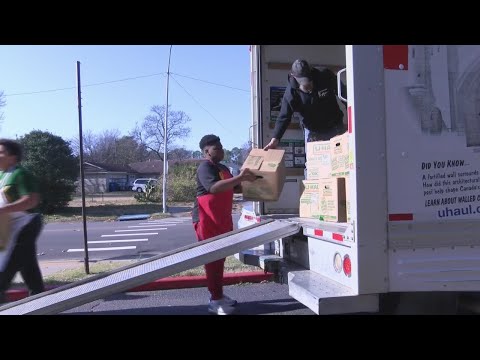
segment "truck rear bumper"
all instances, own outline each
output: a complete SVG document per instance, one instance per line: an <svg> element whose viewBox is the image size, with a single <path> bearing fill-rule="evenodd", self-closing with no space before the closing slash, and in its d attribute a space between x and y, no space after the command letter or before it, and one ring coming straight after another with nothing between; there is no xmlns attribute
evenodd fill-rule
<svg viewBox="0 0 480 360"><path fill-rule="evenodd" d="M288 274L289 295L309 308L317 314L331 314L373 312L379 312L378 294L357 295L351 289L310 270L294 271Z"/></svg>

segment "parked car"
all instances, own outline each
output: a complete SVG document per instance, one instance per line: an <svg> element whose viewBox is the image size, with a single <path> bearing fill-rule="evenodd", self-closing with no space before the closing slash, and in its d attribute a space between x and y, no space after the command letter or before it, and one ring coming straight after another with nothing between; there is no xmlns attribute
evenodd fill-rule
<svg viewBox="0 0 480 360"><path fill-rule="evenodd" d="M155 186L157 184L157 180L152 178L138 178L137 180L136 178L132 185L132 191L141 192L145 192L146 186L150 184L151 185Z"/></svg>

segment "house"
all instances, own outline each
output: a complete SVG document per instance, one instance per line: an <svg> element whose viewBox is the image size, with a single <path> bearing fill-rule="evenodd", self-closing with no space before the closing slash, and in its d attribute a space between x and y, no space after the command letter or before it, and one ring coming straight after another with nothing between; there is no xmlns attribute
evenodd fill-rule
<svg viewBox="0 0 480 360"><path fill-rule="evenodd" d="M147 178L158 178L163 175L163 160L148 160L150 161L138 162L129 164L130 169L141 176L138 177ZM132 181L133 182L134 178Z"/></svg>
<svg viewBox="0 0 480 360"><path fill-rule="evenodd" d="M89 194L92 193L104 193L114 190L110 184L117 184L116 189L126 190L131 183L139 176L133 169L128 166L120 165L113 165L91 162L84 162L85 193ZM80 181L78 181L77 192L80 192Z"/></svg>
<svg viewBox="0 0 480 360"><path fill-rule="evenodd" d="M131 185L136 178L152 178L157 179L163 176L163 160L148 160L150 161L132 163L128 165L111 165L102 163L90 162L84 162L85 193L89 194L96 193L102 193L114 191L126 191L131 190ZM178 160L168 161L168 166L171 167L181 164L190 163L198 165L202 160L194 159L188 160ZM80 181L77 181L77 193L80 193Z"/></svg>

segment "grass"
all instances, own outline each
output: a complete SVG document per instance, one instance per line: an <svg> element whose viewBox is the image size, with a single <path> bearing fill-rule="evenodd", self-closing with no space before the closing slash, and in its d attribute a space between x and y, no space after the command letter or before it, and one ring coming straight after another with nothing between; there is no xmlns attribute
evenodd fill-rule
<svg viewBox="0 0 480 360"><path fill-rule="evenodd" d="M113 221L121 215L150 214L152 219L158 219L172 216L171 213L162 213L162 204L156 203L140 203L134 198L134 194L130 192L124 193L92 194L85 196L86 217L87 221ZM68 205L65 209L57 211L57 214L48 215L44 215L45 223L58 222L69 222L82 221L82 199L76 196ZM176 203L167 205L173 210L177 212L189 212L192 206L192 203Z"/></svg>
<svg viewBox="0 0 480 360"><path fill-rule="evenodd" d="M57 286L81 280L96 275L108 272L130 264L136 261L101 261L103 262L94 263L89 265L90 274L86 275L84 266L82 265L77 268L65 270L59 272L45 277L44 281L46 285ZM226 257L225 268L225 273L250 272L260 271L260 268L253 266L243 264L233 256ZM188 276L205 276L204 266L200 266L195 268L175 274L169 277ZM24 284L16 284L16 288Z"/></svg>

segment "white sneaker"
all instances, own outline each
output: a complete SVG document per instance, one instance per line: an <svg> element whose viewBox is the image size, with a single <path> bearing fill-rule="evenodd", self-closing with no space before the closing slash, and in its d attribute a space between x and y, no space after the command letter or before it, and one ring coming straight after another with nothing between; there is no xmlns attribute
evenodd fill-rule
<svg viewBox="0 0 480 360"><path fill-rule="evenodd" d="M229 306L235 306L237 305L237 301L233 299L226 295L223 295L222 299L219 299Z"/></svg>
<svg viewBox="0 0 480 360"><path fill-rule="evenodd" d="M208 307L208 311L215 314L220 315L228 315L233 313L235 309L231 306L227 305L222 299L220 300L210 300Z"/></svg>

